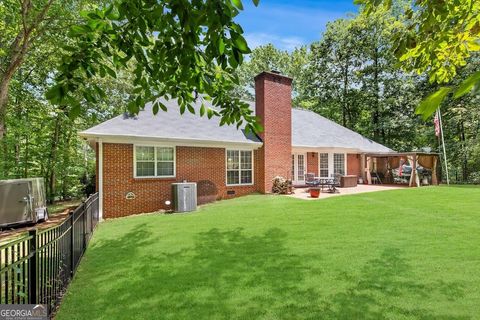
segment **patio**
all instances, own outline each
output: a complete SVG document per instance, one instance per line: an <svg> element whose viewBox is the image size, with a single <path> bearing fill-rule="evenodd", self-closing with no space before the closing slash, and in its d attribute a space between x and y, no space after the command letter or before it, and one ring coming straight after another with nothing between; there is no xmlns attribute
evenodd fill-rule
<svg viewBox="0 0 480 320"><path fill-rule="evenodd" d="M293 193L287 196L305 200L319 200L337 196L349 195L365 193L380 191L393 190L407 188L407 185L366 185L362 184L355 187L347 188L337 188L337 193L331 193L326 190L321 192L319 198L311 198L308 189L310 188L306 187L294 188Z"/></svg>

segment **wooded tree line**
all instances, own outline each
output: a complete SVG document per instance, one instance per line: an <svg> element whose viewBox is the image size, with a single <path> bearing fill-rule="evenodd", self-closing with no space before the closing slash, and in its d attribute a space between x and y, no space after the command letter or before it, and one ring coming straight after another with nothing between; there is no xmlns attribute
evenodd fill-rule
<svg viewBox="0 0 480 320"><path fill-rule="evenodd" d="M78 132L112 117L123 110L130 90L127 79L129 75L120 74L117 80L94 78L87 81L100 85L107 93L103 100L84 107L77 118L69 117L69 106L53 106L45 97L45 93L52 84L52 78L64 52L63 47L71 41L68 32L69 28L80 21L79 12L92 6L95 2L79 0L63 2L57 1L21 1L21 9L18 1L7 0L0 3L0 14L3 18L0 23L0 73L3 83L9 80L8 90L2 89L8 96L7 106L1 110L1 116L4 121L4 137L0 141L0 179L35 177L44 177L46 181L47 193L50 200L57 198L64 199L80 196L85 192L85 188L94 181L94 153L78 136Z"/></svg>
<svg viewBox="0 0 480 320"><path fill-rule="evenodd" d="M54 84L57 67L68 54L68 45L74 41L67 30L86 21L79 13L83 10L95 8L102 3L85 0L53 1L5 0L0 3L0 74L2 95L7 92L9 98L0 112L0 123L5 123L4 138L0 140L0 179L43 176L46 180L49 199L66 198L81 195L87 181L94 181L94 153L76 134L126 110L138 84L132 78L138 77L138 63L114 72L116 77L106 78L93 74L81 81L84 88L101 88L104 94L95 93L102 99L86 99L82 96L76 97L82 104L72 117L72 105L51 104L44 95ZM438 139L434 135L433 122L414 115L415 108L426 95L436 89L425 74L414 74L401 71L395 58L396 43L393 35L405 28L403 12L397 5L391 9L377 10L369 16L355 15L329 23L320 40L288 53L268 44L254 50L236 72L241 84L231 90L232 97L253 100L253 77L261 71L275 69L294 78L294 102L296 106L310 109L362 134L399 151L406 151L429 147L434 151L439 151ZM445 135L452 176L458 182L480 182L480 147L479 138L480 118L479 97L474 95L465 95L460 99L446 101L443 105ZM460 70L463 79L480 69L479 56L473 55L466 67ZM216 39L217 48L210 48L214 55L225 52L225 42ZM235 64L241 61L241 53L232 49L228 61ZM240 33L236 33L233 40L245 53L249 50L239 37ZM101 11L87 22L93 25L100 23ZM5 78L9 81L8 92L3 88ZM195 62L204 65L201 58ZM232 11L231 2L226 2Z"/></svg>
<svg viewBox="0 0 480 320"><path fill-rule="evenodd" d="M328 23L321 39L307 46L288 52L277 49L271 44L254 49L249 60L237 70L243 86L234 93L246 99L253 99L253 77L260 71L274 69L294 78L294 104L298 107L310 109L397 151L430 150L434 152L441 152L439 138L435 136L433 118L425 120L415 114L415 109L425 97L437 88L429 82L427 74L423 73L419 74L402 71L395 56L397 44L393 35L404 31L405 26L401 0L390 9L380 8L368 16L362 15L354 15ZM448 99L442 104L442 109L445 140L450 173L454 182L465 183L480 183L480 120L479 95L468 94L457 100ZM479 54L473 54L466 66L460 69L460 81L480 70Z"/></svg>

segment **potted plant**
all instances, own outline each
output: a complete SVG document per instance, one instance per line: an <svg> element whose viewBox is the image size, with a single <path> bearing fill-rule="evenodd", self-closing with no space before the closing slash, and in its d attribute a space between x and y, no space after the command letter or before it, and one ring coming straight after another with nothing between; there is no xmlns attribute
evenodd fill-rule
<svg viewBox="0 0 480 320"><path fill-rule="evenodd" d="M309 188L310 197L313 198L318 198L320 195L320 188L318 187L313 187Z"/></svg>

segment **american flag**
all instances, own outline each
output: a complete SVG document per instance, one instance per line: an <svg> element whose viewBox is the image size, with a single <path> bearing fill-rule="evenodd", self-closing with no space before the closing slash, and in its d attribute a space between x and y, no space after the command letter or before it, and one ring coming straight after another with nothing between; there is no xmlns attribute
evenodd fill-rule
<svg viewBox="0 0 480 320"><path fill-rule="evenodd" d="M435 135L438 137L440 134L440 126L439 115L439 111L437 110L435 114L434 120L435 130Z"/></svg>

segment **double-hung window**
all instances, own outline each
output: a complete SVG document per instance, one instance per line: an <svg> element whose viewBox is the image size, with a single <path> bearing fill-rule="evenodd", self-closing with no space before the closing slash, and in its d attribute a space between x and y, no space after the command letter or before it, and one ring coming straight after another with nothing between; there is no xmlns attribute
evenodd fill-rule
<svg viewBox="0 0 480 320"><path fill-rule="evenodd" d="M135 146L135 154L134 163L135 177L175 177L175 147L165 147L143 146Z"/></svg>
<svg viewBox="0 0 480 320"><path fill-rule="evenodd" d="M327 153L321 153L319 154L320 168L320 177L327 178L329 177L329 154Z"/></svg>
<svg viewBox="0 0 480 320"><path fill-rule="evenodd" d="M345 174L345 154L341 153L336 153L335 152L333 161L334 163L334 174L346 175Z"/></svg>
<svg viewBox="0 0 480 320"><path fill-rule="evenodd" d="M250 150L226 150L227 176L227 185L248 185L253 183L253 152Z"/></svg>

